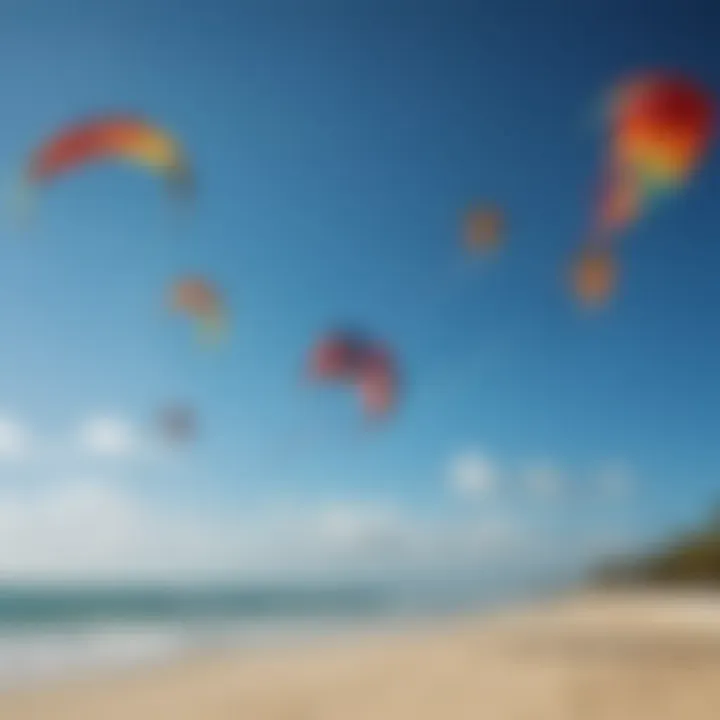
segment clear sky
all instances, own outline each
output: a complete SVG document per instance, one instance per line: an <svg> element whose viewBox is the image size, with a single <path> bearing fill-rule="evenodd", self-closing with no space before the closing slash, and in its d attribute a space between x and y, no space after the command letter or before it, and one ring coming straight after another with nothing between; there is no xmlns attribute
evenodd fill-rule
<svg viewBox="0 0 720 720"><path fill-rule="evenodd" d="M717 150L690 187L632 230L622 248L622 287L611 307L591 319L577 309L563 284L563 271L582 238L602 149L599 109L603 93L625 74L642 68L677 67L720 92L719 9L706 2L459 2L179 1L137 0L118 2L0 2L0 96L3 100L0 165L9 190L27 152L42 137L68 121L99 110L137 110L173 131L185 143L198 175L198 201L190 219L177 223L156 179L134 169L102 167L67 179L43 196L33 233L18 234L8 213L0 245L0 406L8 421L26 426L38 448L67 440L88 417L120 418L140 436L164 402L182 400L197 407L203 427L198 443L170 466L93 467L62 460L38 464L38 454L0 470L11 494L22 484L47 483L79 473L120 477L136 501L191 507L224 519L282 499L296 503L342 502L389 505L430 523L462 515L466 501L447 490L456 458L471 454L476 466L492 467L492 491L525 522L535 512L519 494L526 468L549 467L563 478L563 493L594 507L599 475L609 467L623 466L633 479L633 522L652 533L691 517L716 493L720 469L717 434L720 423L719 223L720 161ZM395 347L406 376L401 412L381 432L365 433L350 393L302 387L297 382L308 347L317 333L338 321L360 326ZM162 307L171 278L187 270L204 273L226 291L234 316L232 343L218 352L206 352ZM487 198L506 207L510 225L508 243L491 262L468 263L459 244L459 217L469 202ZM567 499L553 521L568 523Z"/></svg>

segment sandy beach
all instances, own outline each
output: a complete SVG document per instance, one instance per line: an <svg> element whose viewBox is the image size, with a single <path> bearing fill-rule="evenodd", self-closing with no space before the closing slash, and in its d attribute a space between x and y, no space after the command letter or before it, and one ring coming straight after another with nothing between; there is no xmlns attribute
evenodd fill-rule
<svg viewBox="0 0 720 720"><path fill-rule="evenodd" d="M139 669L112 676L39 688L7 691L0 698L0 717L4 720L241 720L437 720L447 718L454 720L597 720L699 720L716 718L720 700L720 597L642 595L638 596L587 596L486 618L464 619L381 637L351 637L290 649L264 649L193 658L161 668Z"/></svg>

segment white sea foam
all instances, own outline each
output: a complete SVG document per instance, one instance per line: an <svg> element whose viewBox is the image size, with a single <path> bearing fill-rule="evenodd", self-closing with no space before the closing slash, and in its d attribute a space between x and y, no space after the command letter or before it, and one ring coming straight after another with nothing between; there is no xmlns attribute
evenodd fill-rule
<svg viewBox="0 0 720 720"><path fill-rule="evenodd" d="M190 637L185 630L175 627L117 625L87 626L78 628L46 630L42 632L14 630L0 636L0 687L8 687L31 682L65 678L142 664L160 663L177 656L190 647Z"/></svg>
<svg viewBox="0 0 720 720"><path fill-rule="evenodd" d="M124 623L92 624L65 628L14 630L0 634L0 689L84 677L133 667L161 664L199 650L216 650L265 647L287 647L357 633L390 628L390 622L376 621L371 622L314 620L290 621L267 620L228 623L154 624L128 624Z"/></svg>

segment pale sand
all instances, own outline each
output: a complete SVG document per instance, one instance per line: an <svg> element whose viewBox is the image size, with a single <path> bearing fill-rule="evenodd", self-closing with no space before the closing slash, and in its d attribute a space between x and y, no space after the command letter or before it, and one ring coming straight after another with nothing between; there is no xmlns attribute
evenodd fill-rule
<svg viewBox="0 0 720 720"><path fill-rule="evenodd" d="M720 716L720 598L604 597L582 598L483 620L463 620L390 636L358 638L290 650L267 649L196 659L170 667L139 670L109 678L70 683L52 688L8 692L0 697L1 720L564 720L718 720Z"/></svg>

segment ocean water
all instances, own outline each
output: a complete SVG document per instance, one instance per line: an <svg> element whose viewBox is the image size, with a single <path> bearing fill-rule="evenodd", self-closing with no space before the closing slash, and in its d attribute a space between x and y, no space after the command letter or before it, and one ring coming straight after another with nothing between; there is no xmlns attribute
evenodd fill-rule
<svg viewBox="0 0 720 720"><path fill-rule="evenodd" d="M400 616L401 610L386 591L367 587L154 587L125 586L121 587L0 587L0 688L95 673L143 664L162 663L192 651L275 644L287 645L329 635L390 625Z"/></svg>
<svg viewBox="0 0 720 720"><path fill-rule="evenodd" d="M488 610L558 590L557 578L546 589L539 584L478 584L474 581L365 585L143 586L139 585L50 587L0 585L0 688L85 676L132 666L164 663L195 651L276 645L281 646L343 638L350 633L387 632L450 615Z"/></svg>

